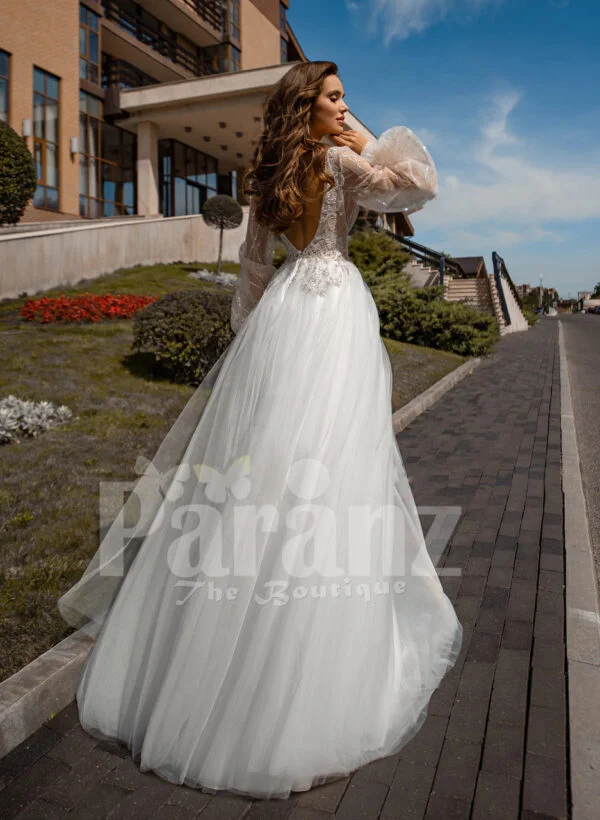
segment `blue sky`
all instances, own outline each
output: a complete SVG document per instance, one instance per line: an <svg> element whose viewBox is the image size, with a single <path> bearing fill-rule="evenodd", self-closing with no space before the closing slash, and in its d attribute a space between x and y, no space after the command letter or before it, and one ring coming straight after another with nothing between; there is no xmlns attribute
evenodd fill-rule
<svg viewBox="0 0 600 820"><path fill-rule="evenodd" d="M309 60L332 60L337 62L351 111L376 135L392 125L407 125L426 144L437 166L440 181L439 196L412 217L416 241L457 256L484 255L488 272L492 271L492 250L501 254L515 283L538 285L542 273L544 286L557 288L562 299L593 288L600 278L600 4L597 0L291 0L288 19Z"/></svg>

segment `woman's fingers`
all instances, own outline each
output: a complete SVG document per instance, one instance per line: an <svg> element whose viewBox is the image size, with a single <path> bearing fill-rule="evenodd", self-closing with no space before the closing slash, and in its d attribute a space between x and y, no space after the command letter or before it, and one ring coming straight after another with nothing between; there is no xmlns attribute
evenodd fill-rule
<svg viewBox="0 0 600 820"><path fill-rule="evenodd" d="M340 141L336 144L346 145L356 152L360 154L367 140L363 135L356 131L352 130L348 130L338 135L332 135L333 141Z"/></svg>

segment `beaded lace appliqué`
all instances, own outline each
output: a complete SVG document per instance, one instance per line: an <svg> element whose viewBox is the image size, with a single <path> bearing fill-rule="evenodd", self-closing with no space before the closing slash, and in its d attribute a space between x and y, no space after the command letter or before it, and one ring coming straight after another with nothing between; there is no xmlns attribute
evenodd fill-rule
<svg viewBox="0 0 600 820"><path fill-rule="evenodd" d="M335 187L331 187L324 193L319 223L314 237L305 249L299 251L283 233L279 235L287 249L287 262L301 262L305 260L311 263L303 266L299 281L302 289L322 295L333 285L340 287L345 277L344 265L338 264L348 258L338 245L337 227L338 209L343 206L342 181L337 166L331 167L329 161L331 149L326 154L326 163L332 171L336 182Z"/></svg>

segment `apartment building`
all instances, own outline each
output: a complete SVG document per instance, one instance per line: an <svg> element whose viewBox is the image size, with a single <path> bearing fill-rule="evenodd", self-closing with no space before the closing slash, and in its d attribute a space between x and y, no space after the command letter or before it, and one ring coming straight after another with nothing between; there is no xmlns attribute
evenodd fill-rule
<svg viewBox="0 0 600 820"><path fill-rule="evenodd" d="M36 162L38 186L25 221L141 215L179 216L199 213L204 200L218 192L238 197L237 178L249 160L261 127L262 102L270 87L289 69L289 63L306 58L287 21L288 0L31 0L2 0L0 7L0 117L25 138Z"/></svg>

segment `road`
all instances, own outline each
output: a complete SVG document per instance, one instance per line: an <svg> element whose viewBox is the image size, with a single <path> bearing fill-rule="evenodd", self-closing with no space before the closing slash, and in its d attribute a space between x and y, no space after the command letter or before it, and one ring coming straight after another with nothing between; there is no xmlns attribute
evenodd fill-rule
<svg viewBox="0 0 600 820"><path fill-rule="evenodd" d="M574 415L584 491L588 512L588 517L596 567L597 579L600 579L600 440L598 436L600 413L600 315L590 314L563 314L558 321L562 322L569 370ZM541 321L557 321L557 318L545 318Z"/></svg>

